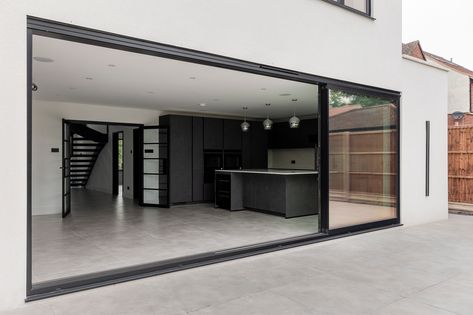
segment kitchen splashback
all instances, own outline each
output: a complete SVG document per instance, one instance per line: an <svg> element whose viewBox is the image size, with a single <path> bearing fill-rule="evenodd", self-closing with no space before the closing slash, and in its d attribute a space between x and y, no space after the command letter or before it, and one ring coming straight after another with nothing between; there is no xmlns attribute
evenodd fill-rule
<svg viewBox="0 0 473 315"><path fill-rule="evenodd" d="M316 150L311 148L301 148L299 149L272 149L268 150L268 168L287 169L300 169L315 170Z"/></svg>

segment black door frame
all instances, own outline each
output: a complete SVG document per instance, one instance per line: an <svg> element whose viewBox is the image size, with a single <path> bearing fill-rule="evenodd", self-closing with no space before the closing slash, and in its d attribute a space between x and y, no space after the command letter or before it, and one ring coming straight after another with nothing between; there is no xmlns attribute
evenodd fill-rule
<svg viewBox="0 0 473 315"><path fill-rule="evenodd" d="M64 119L62 119L62 168L61 166L62 172L62 218L67 217L71 212L71 182L70 178L71 174L71 151L72 145L71 140L72 136L70 132L70 123ZM66 152L69 154L66 157Z"/></svg>
<svg viewBox="0 0 473 315"><path fill-rule="evenodd" d="M119 195L119 166L118 168L119 162L118 156L119 154L119 137L121 133L122 137L122 142L124 137L124 132L122 131L112 132L112 166L113 170L112 181L112 194L115 196ZM122 160L123 165L122 172L122 190L123 190L124 168L124 161ZM122 145L122 153L124 153L124 149ZM123 154L122 157L123 159ZM122 192L123 195L123 191Z"/></svg>
<svg viewBox="0 0 473 315"><path fill-rule="evenodd" d="M398 202L398 219L375 222L333 231L328 230L328 120L328 92L331 87L374 96L394 98L399 101L401 92L344 81L237 59L130 37L29 16L27 20L27 125L28 138L27 159L27 194L27 284L26 289L27 301L78 291L101 286L214 263L309 244L363 232L400 225L400 206ZM33 35L50 37L126 51L218 67L317 85L321 91L319 94L321 122L319 126L320 180L320 233L222 251L189 256L143 265L124 268L42 283L32 285L31 216L31 163L32 83L32 45ZM398 154L398 184L400 177L400 154ZM400 109L398 105L398 120L400 120ZM400 144L398 140L398 153Z"/></svg>

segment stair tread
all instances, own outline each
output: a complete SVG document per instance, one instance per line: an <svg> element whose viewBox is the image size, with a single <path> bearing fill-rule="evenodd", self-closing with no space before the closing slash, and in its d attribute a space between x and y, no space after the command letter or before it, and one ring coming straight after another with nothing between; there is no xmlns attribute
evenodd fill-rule
<svg viewBox="0 0 473 315"><path fill-rule="evenodd" d="M73 129L73 135L71 140L72 146L72 151L70 157L70 167L69 174L71 181L71 186L85 186L87 183L98 157L98 156L105 145L108 141L108 136L85 126L75 126Z"/></svg>
<svg viewBox="0 0 473 315"><path fill-rule="evenodd" d="M101 150L101 148L97 148L93 149L74 149L75 152L96 152Z"/></svg>
<svg viewBox="0 0 473 315"><path fill-rule="evenodd" d="M74 142L73 147L96 147L100 148L104 147L104 145L100 143L75 143Z"/></svg>

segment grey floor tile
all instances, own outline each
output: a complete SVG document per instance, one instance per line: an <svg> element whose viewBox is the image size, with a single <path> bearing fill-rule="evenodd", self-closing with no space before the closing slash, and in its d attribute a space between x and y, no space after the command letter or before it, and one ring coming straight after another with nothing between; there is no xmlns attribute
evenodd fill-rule
<svg viewBox="0 0 473 315"><path fill-rule="evenodd" d="M473 285L465 284L457 280L449 280L426 289L411 297L411 298L428 305L432 306L458 314L465 315L469 315L473 314Z"/></svg>
<svg viewBox="0 0 473 315"><path fill-rule="evenodd" d="M72 195L73 209L72 214L63 220L60 215L33 216L33 280L43 281L142 264L255 244L316 232L317 216L291 219L250 211L241 211L233 212L215 208L210 204L201 204L177 206L167 209L139 207L134 201L97 192L85 190L75 190Z"/></svg>
<svg viewBox="0 0 473 315"><path fill-rule="evenodd" d="M400 296L390 291L372 287L366 284L336 277L323 272L316 274L312 274L303 281L297 281L287 285L270 290L270 292L286 297L303 305L312 310L314 314L366 314L399 300Z"/></svg>
<svg viewBox="0 0 473 315"><path fill-rule="evenodd" d="M279 296L269 292L263 292L243 297L229 301L228 302L210 306L190 313L190 314L195 315L217 314L234 315L239 315L243 314L248 315L260 315L264 314L279 315L313 315L315 313L302 305L287 298Z"/></svg>
<svg viewBox="0 0 473 315"><path fill-rule="evenodd" d="M456 314L436 307L432 306L426 304L409 298L406 298L399 301L395 302L372 313L374 315L453 315Z"/></svg>

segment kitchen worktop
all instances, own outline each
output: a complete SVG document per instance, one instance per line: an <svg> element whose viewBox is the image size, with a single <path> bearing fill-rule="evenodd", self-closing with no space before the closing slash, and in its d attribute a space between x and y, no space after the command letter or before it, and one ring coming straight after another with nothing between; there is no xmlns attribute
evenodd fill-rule
<svg viewBox="0 0 473 315"><path fill-rule="evenodd" d="M318 171L312 170L296 170L274 169L238 169L236 170L217 170L214 172L219 173L231 173L252 174L258 174L279 175L287 175L285 176L294 175L314 175L318 174Z"/></svg>

